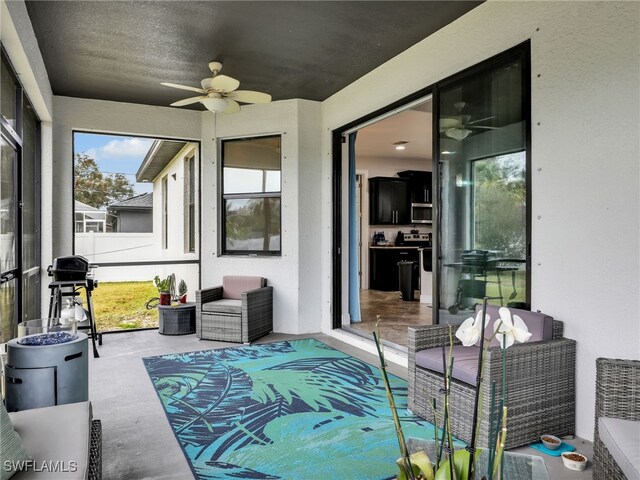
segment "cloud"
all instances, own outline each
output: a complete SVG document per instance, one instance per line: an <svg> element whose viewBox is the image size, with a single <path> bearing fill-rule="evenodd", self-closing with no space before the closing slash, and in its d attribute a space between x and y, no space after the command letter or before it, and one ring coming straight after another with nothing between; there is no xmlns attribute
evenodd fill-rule
<svg viewBox="0 0 640 480"><path fill-rule="evenodd" d="M98 162L137 159L141 162L151 146L153 139L139 138L122 138L124 139L112 140L101 146L88 149L84 153L93 158Z"/></svg>
<svg viewBox="0 0 640 480"><path fill-rule="evenodd" d="M108 143L102 148L105 154L118 157L145 156L154 140L150 139L136 138L129 138L124 140L113 140Z"/></svg>

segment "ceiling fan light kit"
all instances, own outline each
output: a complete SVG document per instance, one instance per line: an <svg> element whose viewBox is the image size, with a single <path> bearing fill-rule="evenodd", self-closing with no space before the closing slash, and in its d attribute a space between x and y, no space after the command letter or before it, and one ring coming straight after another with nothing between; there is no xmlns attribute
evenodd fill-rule
<svg viewBox="0 0 640 480"><path fill-rule="evenodd" d="M222 98L211 98L208 97L200 100L200 102L209 110L213 112L221 112L227 109L228 105L227 101Z"/></svg>
<svg viewBox="0 0 640 480"><path fill-rule="evenodd" d="M456 140L461 141L468 137L472 132L471 130L463 128L451 128L451 129L446 130L445 135Z"/></svg>
<svg viewBox="0 0 640 480"><path fill-rule="evenodd" d="M188 86L165 82L160 83L168 87L191 91L201 94L197 96L173 102L171 106L179 107L188 105L199 102L212 112L235 113L240 111L240 106L237 102L248 103L267 103L271 102L271 96L265 93L246 90L243 91L237 90L240 84L239 80L223 75L218 75L223 65L219 62L213 61L209 63L209 67L212 72L212 77L205 78L201 82L201 88Z"/></svg>

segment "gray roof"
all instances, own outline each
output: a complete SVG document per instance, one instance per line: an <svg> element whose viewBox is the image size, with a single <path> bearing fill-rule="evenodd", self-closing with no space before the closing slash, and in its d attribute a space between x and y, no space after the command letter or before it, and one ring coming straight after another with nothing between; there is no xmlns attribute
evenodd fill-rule
<svg viewBox="0 0 640 480"><path fill-rule="evenodd" d="M77 200L74 200L74 211L79 212L98 211L100 210L92 206L86 204Z"/></svg>
<svg viewBox="0 0 640 480"><path fill-rule="evenodd" d="M109 210L116 210L137 209L135 210L152 209L153 207L153 193L144 193L112 204L108 206Z"/></svg>
<svg viewBox="0 0 640 480"><path fill-rule="evenodd" d="M188 142L183 141L165 140L155 140L145 157L136 174L136 182L152 182L173 159Z"/></svg>

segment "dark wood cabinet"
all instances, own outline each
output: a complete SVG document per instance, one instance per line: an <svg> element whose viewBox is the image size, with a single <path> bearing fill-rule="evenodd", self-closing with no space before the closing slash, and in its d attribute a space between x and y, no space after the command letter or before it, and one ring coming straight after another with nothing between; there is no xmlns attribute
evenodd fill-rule
<svg viewBox="0 0 640 480"><path fill-rule="evenodd" d="M399 279L398 262L403 261L411 261L415 262L412 278L412 283L415 290L419 289L419 254L417 248L386 248L370 248L370 262L369 266L370 274L370 281L369 288L374 290L389 291L399 291Z"/></svg>
<svg viewBox="0 0 640 480"><path fill-rule="evenodd" d="M372 177L369 181L370 214L369 225L406 225L410 223L410 204L409 183L408 179L391 177Z"/></svg>
<svg viewBox="0 0 640 480"><path fill-rule="evenodd" d="M433 204L432 172L426 171L419 171L409 170L407 171L398 172L399 176L408 180L409 181L410 195L410 203L414 203Z"/></svg>

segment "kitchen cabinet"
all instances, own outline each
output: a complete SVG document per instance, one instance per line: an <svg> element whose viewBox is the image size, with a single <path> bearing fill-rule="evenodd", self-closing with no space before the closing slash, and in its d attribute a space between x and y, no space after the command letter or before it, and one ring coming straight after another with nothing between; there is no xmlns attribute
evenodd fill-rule
<svg viewBox="0 0 640 480"><path fill-rule="evenodd" d="M410 195L410 202L415 203L432 204L433 202L432 172L426 171L407 170L407 171L398 172L399 176L408 180L409 181Z"/></svg>
<svg viewBox="0 0 640 480"><path fill-rule="evenodd" d="M369 225L408 225L410 222L410 209L409 182L407 179L392 177L374 177L369 180L370 214Z"/></svg>
<svg viewBox="0 0 640 480"><path fill-rule="evenodd" d="M370 253L370 262L369 266L370 274L370 281L369 288L373 290L390 291L400 291L399 285L398 262L403 261L411 261L415 262L412 278L413 287L415 290L419 289L419 254L417 248L381 247L371 247L369 251Z"/></svg>

